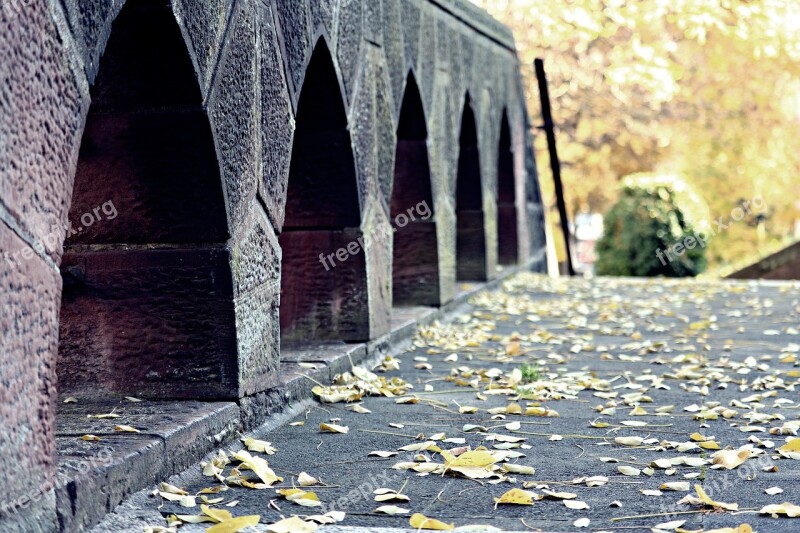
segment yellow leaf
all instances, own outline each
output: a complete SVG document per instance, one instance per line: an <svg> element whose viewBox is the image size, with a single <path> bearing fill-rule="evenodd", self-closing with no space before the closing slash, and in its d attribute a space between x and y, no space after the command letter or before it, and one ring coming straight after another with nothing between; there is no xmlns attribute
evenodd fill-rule
<svg viewBox="0 0 800 533"><path fill-rule="evenodd" d="M800 516L800 506L787 502L779 504L767 505L760 510L759 513L764 514L769 514L775 516L782 514L792 518Z"/></svg>
<svg viewBox="0 0 800 533"><path fill-rule="evenodd" d="M349 432L349 428L345 426L338 425L330 423L320 423L320 431L327 432L345 434Z"/></svg>
<svg viewBox="0 0 800 533"><path fill-rule="evenodd" d="M205 533L236 533L247 527L254 526L258 524L260 520L260 515L251 515L249 516L243 516L224 521L208 528Z"/></svg>
<svg viewBox="0 0 800 533"><path fill-rule="evenodd" d="M90 434L88 434L82 436L82 440L90 442L97 442L101 440L98 436Z"/></svg>
<svg viewBox="0 0 800 533"><path fill-rule="evenodd" d="M111 412L112 413L100 414L93 414L87 415L87 418L94 419L113 419L120 418L121 415Z"/></svg>
<svg viewBox="0 0 800 533"><path fill-rule="evenodd" d="M500 504L527 505L533 505L534 494L530 492L517 488L513 488L505 493L499 498L495 498L495 508Z"/></svg>
<svg viewBox="0 0 800 533"><path fill-rule="evenodd" d="M127 425L117 425L113 428L117 431L126 432L139 433L140 431L139 430Z"/></svg>
<svg viewBox="0 0 800 533"><path fill-rule="evenodd" d="M521 349L519 341L513 341L505 346L505 351L506 355L511 356L517 356L521 354Z"/></svg>
<svg viewBox="0 0 800 533"><path fill-rule="evenodd" d="M242 441L249 451L257 452L261 453L265 453L269 455L273 455L277 450L268 442L245 436L241 438Z"/></svg>
<svg viewBox="0 0 800 533"><path fill-rule="evenodd" d="M231 520L233 517L231 513L224 510L211 508L206 505L202 504L200 505L202 513L209 517L216 522L222 522L227 520Z"/></svg>
<svg viewBox="0 0 800 533"><path fill-rule="evenodd" d="M502 465L502 469L506 472L510 473L526 475L534 475L536 471L534 467L523 465L507 463Z"/></svg>
<svg viewBox="0 0 800 533"><path fill-rule="evenodd" d="M267 531L270 533L312 533L317 530L318 526L313 523L304 521L296 515L267 526Z"/></svg>
<svg viewBox="0 0 800 533"><path fill-rule="evenodd" d="M322 505L317 495L313 492L308 492L298 489L283 489L276 491L290 501L306 507L318 507Z"/></svg>
<svg viewBox="0 0 800 533"><path fill-rule="evenodd" d="M752 450L745 448L734 450L723 450L715 452L712 456L712 463L726 469L735 469L752 456Z"/></svg>
<svg viewBox="0 0 800 533"><path fill-rule="evenodd" d="M416 513L411 516L409 522L411 527L416 529L433 530L454 530L455 528L454 524L446 524L437 520L429 518L419 513Z"/></svg>
<svg viewBox="0 0 800 533"><path fill-rule="evenodd" d="M717 508L721 508L727 510L733 511L737 511L739 507L737 503L730 503L718 502L713 500L708 496L700 484L696 484L695 487L696 492L700 500L707 505Z"/></svg>
<svg viewBox="0 0 800 533"><path fill-rule="evenodd" d="M497 462L497 459L490 453L486 450L474 450L463 453L457 457L451 459L453 456L448 453L446 456L444 451L442 455L445 459L445 464L447 468L462 467L483 467L491 465Z"/></svg>
<svg viewBox="0 0 800 533"><path fill-rule="evenodd" d="M248 452L244 450L232 454L233 457L241 462L245 466L251 470L267 485L272 485L277 482L283 481L283 479L275 474L273 470L269 468L267 461L260 457L253 456Z"/></svg>

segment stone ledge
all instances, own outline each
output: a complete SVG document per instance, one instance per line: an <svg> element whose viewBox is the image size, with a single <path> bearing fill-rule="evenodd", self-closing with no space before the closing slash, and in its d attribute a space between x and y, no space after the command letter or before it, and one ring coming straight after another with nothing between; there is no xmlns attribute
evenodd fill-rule
<svg viewBox="0 0 800 533"><path fill-rule="evenodd" d="M479 291L497 287L511 275L529 268L531 264L499 270L496 279L486 283L459 283L457 296L443 307L403 307L394 309L390 333L367 343L347 343L339 341L308 343L286 343L282 348L279 384L262 393L240 399L238 405L232 402L162 401L133 402L120 397L78 399L78 403L59 404L56 432L59 464L56 491L59 525L60 531L80 531L97 523L127 497L184 470L207 454L237 439L237 432L255 429L291 406L309 399L315 382L327 383L338 373L348 370L350 365L374 361L410 342L418 326L429 324L455 312ZM87 419L88 414L105 414L113 411L121 416L115 419ZM132 426L142 433L124 433L113 430L117 423ZM85 442L80 438L85 434L98 435L100 442Z"/></svg>
<svg viewBox="0 0 800 533"><path fill-rule="evenodd" d="M61 531L77 531L94 524L131 494L186 468L224 442L234 438L239 425L239 408L232 402L205 403L192 401L160 402L149 401L133 402L120 398L82 400L77 403L59 404L56 433L58 475L55 489L59 526ZM141 433L126 433L113 430L119 423L137 428ZM113 411L121 416L115 419L88 419L87 415L107 414ZM86 442L81 439L86 433L100 437L100 442Z"/></svg>

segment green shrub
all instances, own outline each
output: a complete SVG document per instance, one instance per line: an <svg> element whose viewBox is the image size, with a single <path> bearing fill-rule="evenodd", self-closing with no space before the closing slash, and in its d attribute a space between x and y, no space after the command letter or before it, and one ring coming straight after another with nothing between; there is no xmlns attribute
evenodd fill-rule
<svg viewBox="0 0 800 533"><path fill-rule="evenodd" d="M604 217L604 234L597 244L596 249L598 256L595 266L597 275L636 276L659 276L676 277L695 276L706 268L706 237L700 232L696 233L684 212L676 202L676 196L670 187L661 185L647 188L628 185L623 190L620 198ZM675 253L677 243L678 249L681 253Z"/></svg>

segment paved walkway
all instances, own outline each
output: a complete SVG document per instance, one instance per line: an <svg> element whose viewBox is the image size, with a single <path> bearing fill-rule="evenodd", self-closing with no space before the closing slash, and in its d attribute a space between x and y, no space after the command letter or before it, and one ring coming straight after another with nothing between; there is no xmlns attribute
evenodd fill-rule
<svg viewBox="0 0 800 533"><path fill-rule="evenodd" d="M775 518L758 512L765 506L787 502L800 504L800 460L800 452L778 451L800 429L797 356L800 346L798 285L658 280L554 280L534 275L520 275L504 284L504 290L479 294L451 323L422 329L410 348L334 388L319 386L318 392L328 403L310 400L250 436L271 443L275 453L249 452L268 461L271 470L259 470L260 479L284 478L265 489L237 486L240 476L261 482L250 469L233 470L241 462L230 454L242 445L225 447L230 463L218 460L220 483L198 464L168 482L194 495L207 488L229 487L222 493L197 495L194 508L145 492L135 495L102 522L95 531L143 531L144 526L165 526L168 515L201 515L201 497L236 516L260 515L260 524L245 531L264 531L283 516L345 512L344 521L321 531L380 531L384 528L409 528L412 512L459 527L482 524L508 531L649 531L661 523L664 531L737 527L746 522L761 532L800 531L800 518ZM276 488L300 487L301 471L323 483L305 487L320 499L321 507L305 507L276 493ZM512 488L531 505L494 504ZM375 502L375 489L394 489L403 498ZM409 514L388 515L375 512L385 504L407 509ZM346 428L347 434L319 430L321 423ZM192 533L213 524L181 525L179 531ZM699 500L695 485L704 487L710 505ZM485 445L491 453L464 451Z"/></svg>

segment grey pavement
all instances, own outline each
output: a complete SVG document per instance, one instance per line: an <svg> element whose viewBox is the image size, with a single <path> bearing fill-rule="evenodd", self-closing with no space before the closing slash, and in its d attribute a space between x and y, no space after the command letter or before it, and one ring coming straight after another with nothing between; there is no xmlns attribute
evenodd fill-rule
<svg viewBox="0 0 800 533"><path fill-rule="evenodd" d="M503 289L479 294L448 324L423 327L408 350L394 354L400 369L375 374L390 379L397 376L413 386L405 397L415 397L419 403L397 403L398 398L370 396L360 403L372 413L355 413L344 403L322 403L312 400L297 405L249 435L271 442L278 453L262 456L284 481L278 486L291 488L299 472L307 472L326 484L312 487L326 509L346 512L343 523L322 528L324 532L409 530L409 516L376 514L373 488L401 489L410 501L389 502L455 526L486 525L506 531L646 531L670 520L685 520L685 530L736 527L745 522L764 533L800 531L800 519L774 518L756 513L765 505L800 501L800 461L781 457L774 450L784 444L800 411L796 386L800 373L794 360L800 350L798 284L791 283L597 279L556 280L524 273L503 284ZM473 448L498 445L486 437L492 433L523 437L522 457L508 462L535 467L535 475L512 474L513 479L494 484L450 474L418 475L415 471L391 469L396 463L413 461L418 452L404 451L387 458L368 456L372 450L392 451L437 435L460 439ZM657 467L652 475L624 476L617 469L622 465L643 469L654 460L687 456L711 461L712 450L679 451L670 447L688 443L694 432L714 438L721 448L737 449L749 443L762 452L734 470L679 465L672 476ZM174 514L200 514L199 506L189 509L150 494L156 485L129 498L93 530L142 532L146 526L166 526L164 517ZM259 490L229 486L221 506L237 516L259 514L262 523L245 531L262 531L283 516L316 514L320 509L302 507L277 495L274 488ZM724 512L676 502L691 492L642 493L679 480L702 485L715 501L739 503L740 513ZM547 490L573 492L589 509L569 509L559 500L547 498L528 506L495 504L494 499L526 482L529 491L541 495ZM221 484L204 475L198 463L168 481L192 493ZM557 411L558 417L494 415L486 411L514 404ZM513 384L508 394L492 394L523 367L539 369L530 385ZM320 424L331 422L350 428L347 434L320 432ZM591 488L576 478L605 475L608 483ZM615 438L636 437L655 440L639 446L623 446ZM180 526L180 532L204 531L206 524ZM440 454L426 451L427 461L443 463ZM464 424L480 425L487 430L464 432ZM779 486L784 492L770 496L764 490ZM508 430L503 425L519 421L521 430ZM694 404L711 420L698 420ZM773 443L772 449L753 442L753 438ZM478 412L460 413L460 407L478 407ZM580 518L589 518L588 528L578 528ZM444 450L461 444L437 442ZM241 449L238 442L223 449Z"/></svg>

